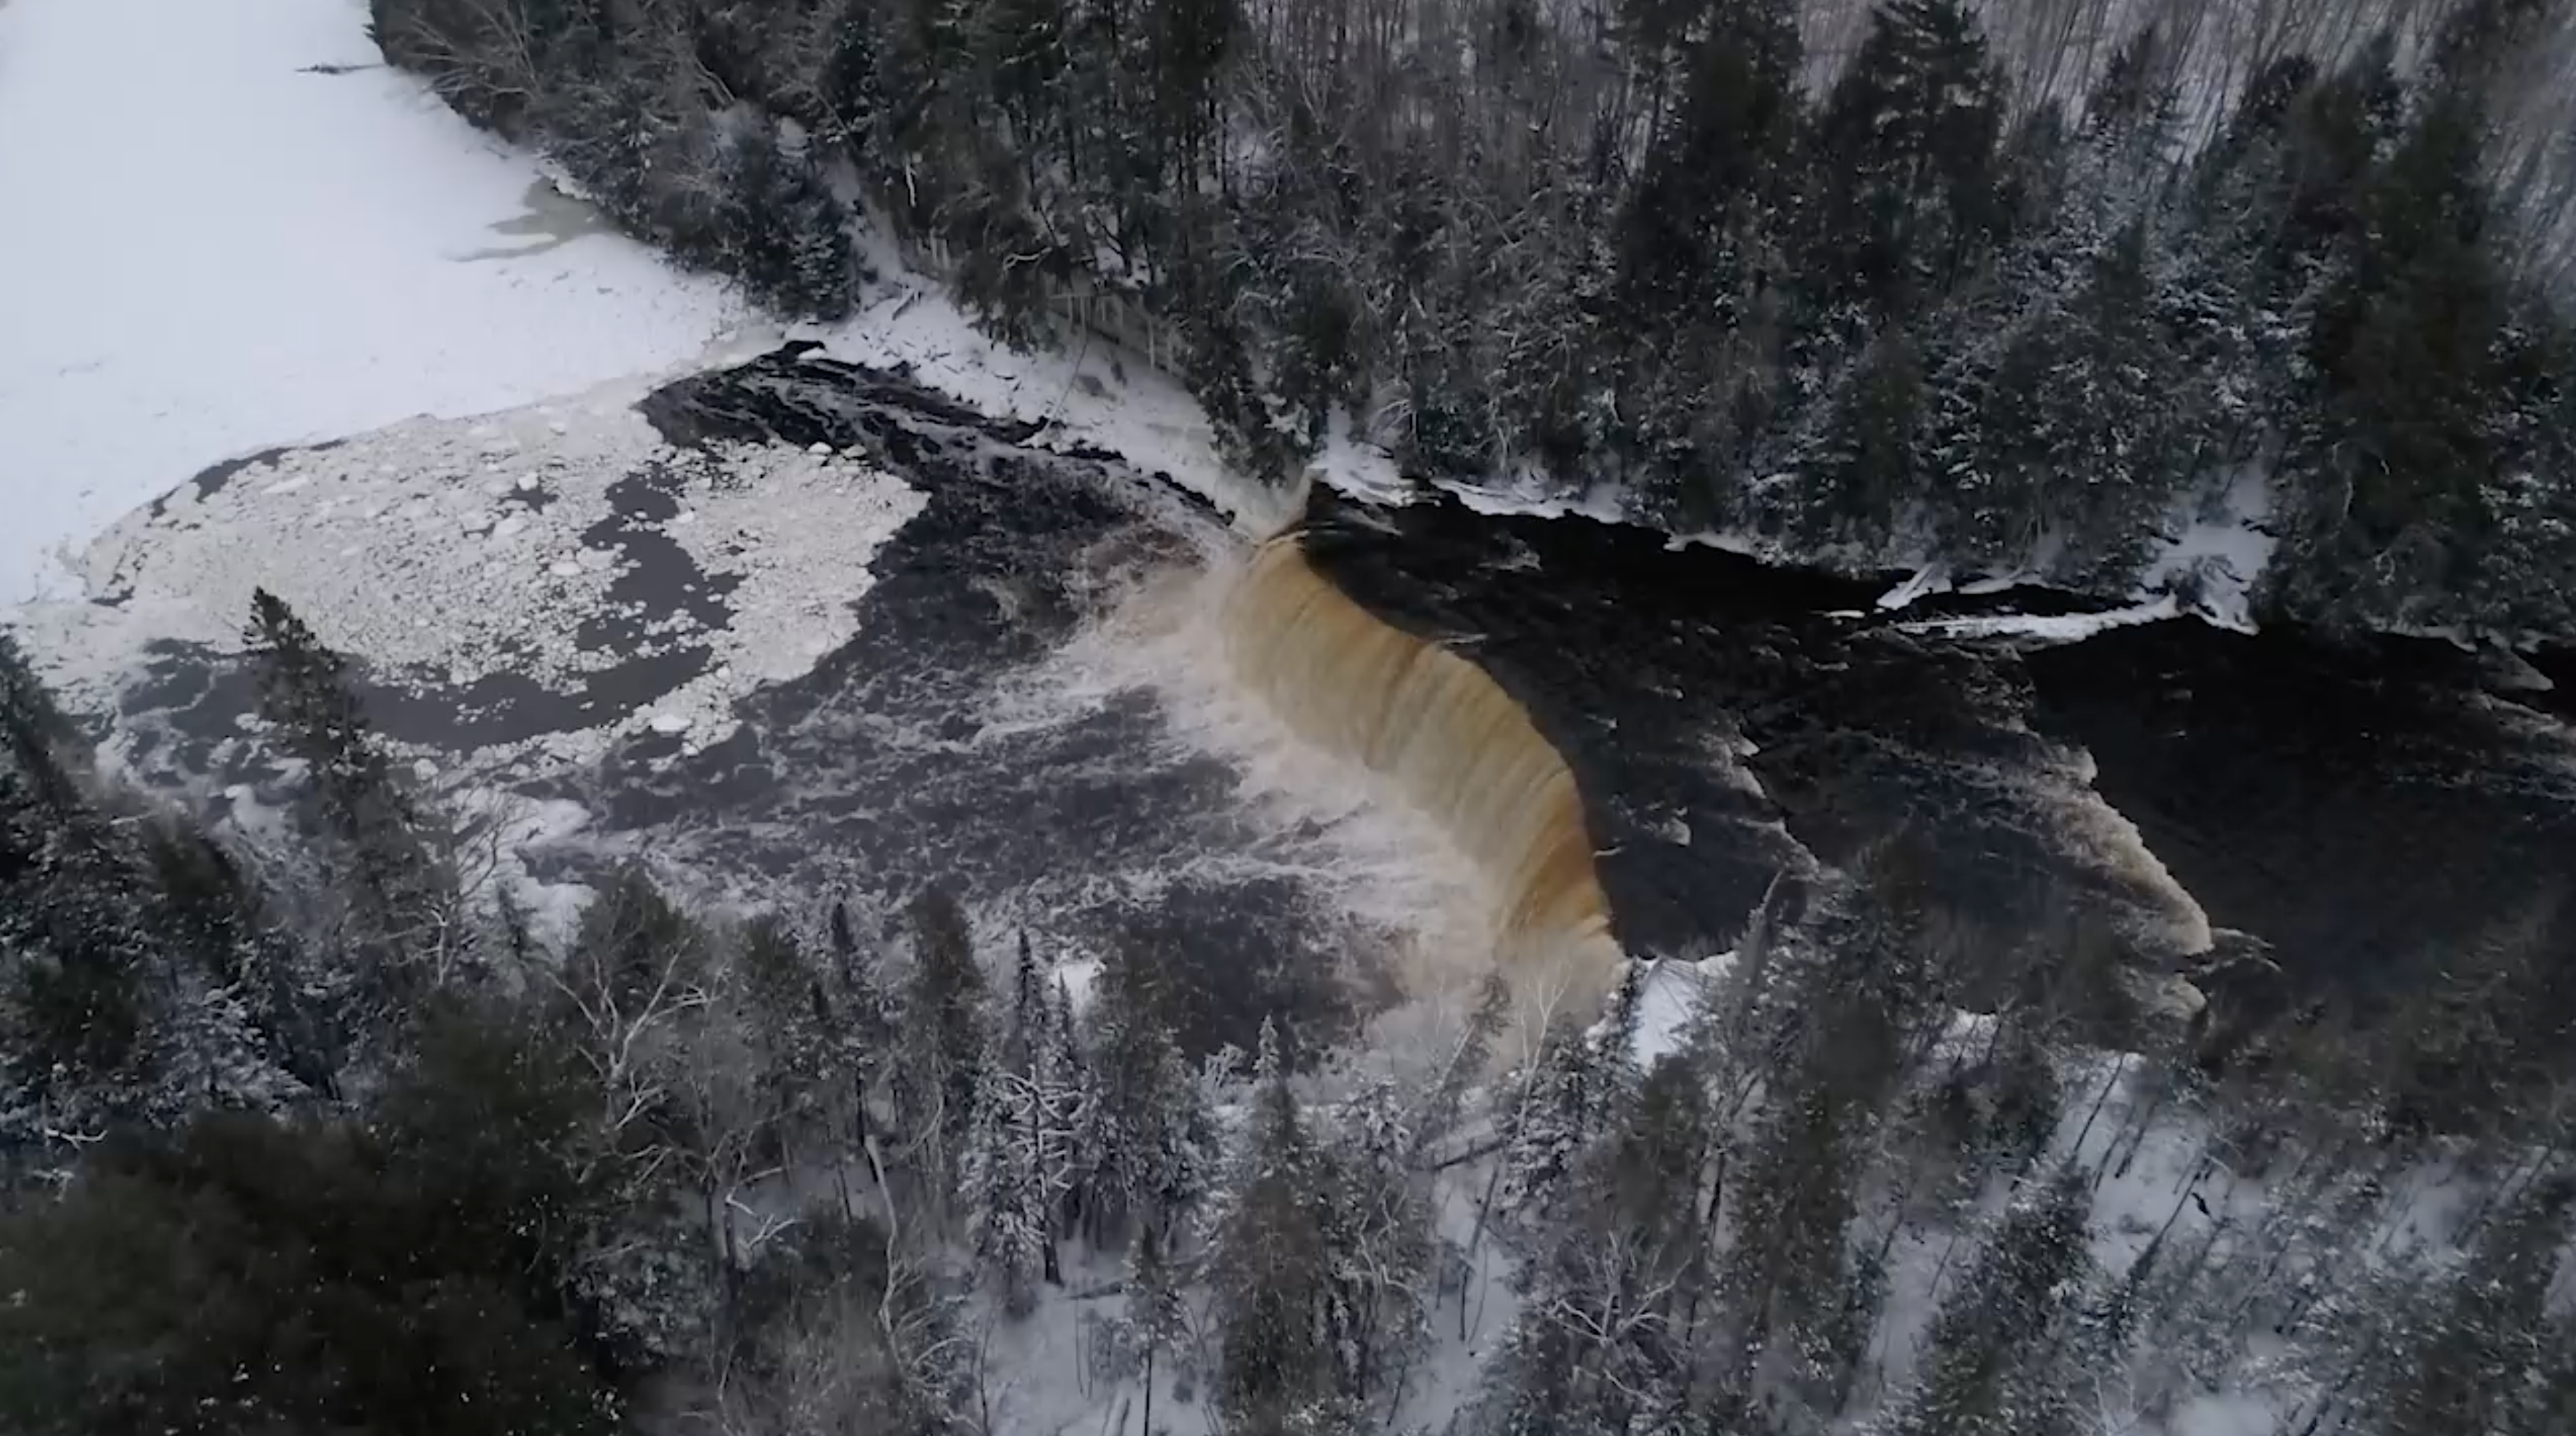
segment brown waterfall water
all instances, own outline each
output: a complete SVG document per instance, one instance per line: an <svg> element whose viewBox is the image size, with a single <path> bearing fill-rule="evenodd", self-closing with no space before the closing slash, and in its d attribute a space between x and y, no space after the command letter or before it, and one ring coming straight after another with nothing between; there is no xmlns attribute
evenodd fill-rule
<svg viewBox="0 0 2576 1436"><path fill-rule="evenodd" d="M1483 876L1492 900L1492 953L1525 1001L1578 1014L1606 993L1622 962L1594 865L1595 850L1572 772L1518 703L1472 661L1378 619L1311 568L1293 531L1261 544L1225 596L1221 624L1236 677L1298 740L1365 769L1440 827Z"/></svg>

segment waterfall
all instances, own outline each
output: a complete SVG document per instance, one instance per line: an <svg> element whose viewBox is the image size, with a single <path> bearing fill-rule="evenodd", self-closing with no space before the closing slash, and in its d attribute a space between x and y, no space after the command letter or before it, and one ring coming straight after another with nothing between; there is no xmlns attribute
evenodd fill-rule
<svg viewBox="0 0 2576 1436"><path fill-rule="evenodd" d="M1263 543L1226 595L1220 624L1236 675L1300 741L1371 771L1407 803L1436 822L1477 867L1492 891L1495 957L1523 998L1580 1012L1614 983L1622 954L1611 934L1608 906L1593 867L1595 852L1573 774L1524 709L1473 661L1378 619L1313 570L1294 530Z"/></svg>

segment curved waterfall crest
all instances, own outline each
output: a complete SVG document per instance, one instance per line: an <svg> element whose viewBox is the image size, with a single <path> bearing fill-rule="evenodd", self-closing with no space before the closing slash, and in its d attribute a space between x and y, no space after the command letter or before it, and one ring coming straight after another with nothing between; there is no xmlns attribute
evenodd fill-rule
<svg viewBox="0 0 2576 1436"><path fill-rule="evenodd" d="M1573 773L1522 707L1483 668L1449 648L1385 622L1339 589L1307 562L1301 527L1292 526L1259 543L1226 596L1220 622L1236 674L1298 739L1377 774L1449 834L1491 886L1496 959L1523 994L1572 1003L1596 1000L1614 982L1622 956L1594 865L1595 850Z"/></svg>

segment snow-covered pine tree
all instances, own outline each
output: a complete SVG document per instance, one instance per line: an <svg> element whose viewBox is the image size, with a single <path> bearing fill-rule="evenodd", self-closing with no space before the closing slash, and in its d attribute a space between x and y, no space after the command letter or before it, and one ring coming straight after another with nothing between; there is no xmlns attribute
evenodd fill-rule
<svg viewBox="0 0 2576 1436"><path fill-rule="evenodd" d="M1406 1123L1416 1153L1450 1133L1460 1119L1466 1096L1473 1085L1487 1077L1495 1045L1509 1020L1512 1000L1509 985L1498 971L1488 973L1478 990L1478 999L1432 1086L1407 1115Z"/></svg>
<svg viewBox="0 0 2576 1436"><path fill-rule="evenodd" d="M826 912L826 937L830 954L830 978L818 991L818 1014L829 1038L831 1061L845 1089L844 1115L852 1151L868 1155L872 1167L883 1159L870 1148L876 1137L872 1108L887 1096L890 1072L899 1053L891 997L881 984L873 955L861 949L846 902L835 900Z"/></svg>
<svg viewBox="0 0 2576 1436"><path fill-rule="evenodd" d="M329 889L347 903L346 945L358 964L358 1025L382 1031L401 1024L417 999L471 944L460 918L455 875L441 859L430 823L399 776L355 693L346 661L324 643L274 593L255 589L246 641L259 673L262 714L282 751L305 764L304 798L326 846Z"/></svg>
<svg viewBox="0 0 2576 1436"><path fill-rule="evenodd" d="M1801 541L1812 545L1852 544L1865 553L1877 552L1895 535L1895 525L1923 494L1920 432L1926 412L1925 378L1920 352L1904 327L1889 327L1871 340L1840 386L1821 402L1822 416L1810 435L1791 441L1785 472L1790 479L1787 511L1777 521Z"/></svg>
<svg viewBox="0 0 2576 1436"><path fill-rule="evenodd" d="M2411 1350L2385 1372L2383 1436L2451 1436L2455 1433L2512 1431L2541 1400L2554 1332L2549 1307L2555 1275L2576 1213L2576 1176L2542 1172L2528 1178L2503 1212L2487 1223L2440 1309L2425 1326Z"/></svg>
<svg viewBox="0 0 2576 1436"><path fill-rule="evenodd" d="M1809 183L1817 188L1802 270L1818 311L1854 303L1883 318L1903 316L1947 291L2003 237L2008 211L2000 149L2006 90L1970 9L1956 0L1891 0L1875 8L1857 54L1835 83L1817 120Z"/></svg>
<svg viewBox="0 0 2576 1436"><path fill-rule="evenodd" d="M1024 1127L1027 1093L1018 1074L997 1061L980 1069L972 1124L958 1167L958 1198L968 1245L1012 1316L1026 1315L1034 1302L1034 1285L1052 1255L1051 1213L1046 1207Z"/></svg>
<svg viewBox="0 0 2576 1436"><path fill-rule="evenodd" d="M2502 1436L2549 1436L2576 1429L2576 1315L2561 1315L2544 1338L2545 1362L2520 1411L2502 1429Z"/></svg>
<svg viewBox="0 0 2576 1436"><path fill-rule="evenodd" d="M818 171L802 126L789 121L746 127L731 137L722 163L725 209L721 222L732 252L727 266L744 277L756 294L791 313L832 320L848 312L858 276L849 233L850 213Z"/></svg>
<svg viewBox="0 0 2576 1436"><path fill-rule="evenodd" d="M1215 1130L1199 1085L1172 1038L1153 974L1124 951L1111 951L1092 985L1085 1091L1076 1150L1087 1160L1078 1178L1083 1210L1096 1242L1124 1230L1130 1222L1155 1226L1163 1235L1168 1255L1179 1231L1175 1221L1195 1206L1215 1175Z"/></svg>
<svg viewBox="0 0 2576 1436"><path fill-rule="evenodd" d="M278 1066L276 1033L290 1033L291 983L259 928L252 897L219 849L175 819L137 811L139 802L105 791L70 764L90 761L43 686L11 644L0 635L0 1032L6 1032L6 1125L17 1139L84 1136L119 1118L175 1123L211 1105L273 1112L304 1094L303 1085Z"/></svg>
<svg viewBox="0 0 2576 1436"><path fill-rule="evenodd" d="M1542 1049L1523 1070L1502 1111L1508 1128L1494 1195L1498 1212L1543 1222L1558 1204L1571 1199L1570 1183L1602 1102L1598 1094L1605 1082L1598 1049L1582 1033L1560 1026L1545 1037Z"/></svg>
<svg viewBox="0 0 2576 1436"><path fill-rule="evenodd" d="M1488 1376L1477 1410L1478 1430L1492 1433L1687 1431L1693 1406L1720 1430L1742 1410L1708 1405L1700 1385L1702 1334L1696 1327L1706 1289L1708 1241L1704 1200L1709 1131L1706 1087L1690 1062L1669 1056L1656 1065L1618 1122L1589 1136L1551 1219L1526 1239L1527 1258L1515 1277L1521 1309Z"/></svg>
<svg viewBox="0 0 2576 1436"><path fill-rule="evenodd" d="M1187 1317L1181 1273L1175 1269L1166 1252L1164 1239L1150 1223L1141 1225L1130 1243L1125 1270L1124 1340L1140 1364L1143 1399L1140 1428L1151 1436L1154 1386L1159 1363L1180 1349L1188 1338Z"/></svg>
<svg viewBox="0 0 2576 1436"><path fill-rule="evenodd" d="M808 1138L822 1133L825 1114L839 1109L846 1084L831 1025L831 1008L820 977L795 937L776 916L764 914L745 924L733 956L740 1014L747 1020L747 1040L761 1067L756 1080L761 1093L765 1142L792 1171Z"/></svg>
<svg viewBox="0 0 2576 1436"><path fill-rule="evenodd" d="M2116 589L2130 583L2178 492L2210 465L2206 425L2194 411L2192 376L2161 314L2147 228L2134 221L2082 266L2071 297L2029 317L2005 348L1993 381L1985 388L1976 430L1977 461L1964 472L1976 481L1949 495L1952 550L1973 561L2004 568L2028 561L2043 536L2058 539L2069 580Z"/></svg>
<svg viewBox="0 0 2576 1436"><path fill-rule="evenodd" d="M1622 364L1614 441L1636 457L1637 482L1650 510L1678 521L1705 522L1729 513L1757 437L1773 415L1791 320L1786 253L1802 115L1799 74L1803 60L1795 5L1779 0L1730 0L1712 4L1630 4L1626 18L1650 63L1649 137L1635 182L1602 225L1618 266L1609 309L1613 320L1581 340Z"/></svg>
<svg viewBox="0 0 2576 1436"><path fill-rule="evenodd" d="M1059 1226L1076 1183L1085 1098L1079 1054L1070 1049L1068 1027L1023 933L1011 1001L982 1077L975 1122L961 1175L970 1239L1016 1312L1027 1309L1030 1282L1040 1278L1060 1285Z"/></svg>
<svg viewBox="0 0 2576 1436"><path fill-rule="evenodd" d="M1048 1031L1040 1055L1040 1083L1051 1118L1040 1148L1040 1171L1052 1203L1053 1228L1059 1239L1081 1229L1094 1155L1083 1148L1084 1135L1091 1130L1091 1066L1075 1025L1073 995L1060 975L1047 994Z"/></svg>
<svg viewBox="0 0 2576 1436"><path fill-rule="evenodd" d="M1722 1281L1734 1327L1729 1389L1750 1391L1757 1370L1781 1372L1788 1394L1818 1416L1837 1410L1874 1311L1878 1273L1849 1237L1883 1125L1925 1043L1929 1024L1946 1018L1947 977L1927 943L1924 878L1917 855L1901 844L1887 844L1811 895L1802 923L1773 942L1767 1026L1752 1041L1773 1065L1761 1080L1767 1095L1727 1198L1735 1229Z"/></svg>
<svg viewBox="0 0 2576 1436"><path fill-rule="evenodd" d="M936 1203L957 1189L958 1167L974 1127L977 1096L984 1090L985 1048L984 1013L985 979L973 950L966 914L957 897L943 886L927 888L912 904L913 961L905 979L894 1082L897 1110L908 1129L899 1135Z"/></svg>
<svg viewBox="0 0 2576 1436"><path fill-rule="evenodd" d="M161 962L134 856L65 760L71 729L8 636L0 634L0 1038L0 1138L28 1150L93 1139L115 1118L140 1111L148 1096L156 1057L149 1038Z"/></svg>
<svg viewBox="0 0 2576 1436"><path fill-rule="evenodd" d="M1405 1378L1429 1338L1430 1279L1442 1252L1434 1227L1432 1177L1413 1162L1419 1146L1409 1103L1390 1079L1367 1078L1333 1109L1327 1162L1332 1181L1323 1232L1332 1274L1328 1316L1338 1392L1354 1401L1365 1401Z"/></svg>
<svg viewBox="0 0 2576 1436"><path fill-rule="evenodd" d="M1250 1430L1282 1430L1333 1395L1334 1361L1328 1326L1332 1256L1324 1223L1331 1192L1326 1160L1290 1087L1274 1024L1265 1022L1258 1050L1249 1118L1228 1161L1224 1190L1211 1209L1205 1266L1218 1337L1217 1399L1228 1420Z"/></svg>
<svg viewBox="0 0 2576 1436"><path fill-rule="evenodd" d="M2059 1170L2016 1200L1959 1287L1946 1296L1909 1396L1882 1428L1890 1436L2074 1436L2091 1429L2075 1405L2066 1360L2074 1349L2068 1340L2091 1264L2085 1231L2091 1203L2089 1174L2070 1165Z"/></svg>
<svg viewBox="0 0 2576 1436"><path fill-rule="evenodd" d="M265 1056L312 1093L331 1092L343 1057L328 998L329 975L319 971L267 911L266 894L228 846L194 826L173 816L142 826L144 855L160 905L162 930L185 966L194 968L212 990L228 991L241 1007Z"/></svg>

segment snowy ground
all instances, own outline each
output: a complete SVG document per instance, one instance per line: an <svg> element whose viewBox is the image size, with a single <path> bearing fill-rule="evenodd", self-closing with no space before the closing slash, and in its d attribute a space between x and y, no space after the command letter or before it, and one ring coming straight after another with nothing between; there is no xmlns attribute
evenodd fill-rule
<svg viewBox="0 0 2576 1436"><path fill-rule="evenodd" d="M832 359L908 372L913 379L983 412L1043 425L1033 444L1062 451L1088 447L1119 454L1142 472L1160 475L1214 504L1249 534L1265 536L1295 517L1294 495L1266 492L1247 484L1224 463L1205 413L1178 380L1150 366L1144 358L1095 336L1076 339L1068 349L1032 353L1000 343L978 331L937 280L907 271L889 253L871 256L887 284L857 315L829 326L799 326L789 337L819 341Z"/></svg>
<svg viewBox="0 0 2576 1436"><path fill-rule="evenodd" d="M2273 556L2278 538L2267 529L2272 516L2271 490L2260 471L2250 466L2180 497L2165 517L2158 542L2141 571L2129 605L2113 611L2081 615L1994 615L1931 621L1909 627L1963 637L2010 636L2060 643L2079 641L2107 629L2183 616L2195 617L2217 628L2253 634L2253 594ZM1899 611L1928 596L1953 592L1968 595L2004 593L2017 586L2047 584L2045 556L2024 571L1959 578L1944 561L1928 561L1876 601L1881 611ZM2041 548L2051 557L2057 545L2043 541Z"/></svg>
<svg viewBox="0 0 2576 1436"><path fill-rule="evenodd" d="M0 13L0 273L0 491L10 515L0 539L0 600L68 588L57 553L214 462L272 446L337 437L424 413L452 416L501 409L696 360L752 316L716 281L682 275L545 188L536 161L474 131L415 82L381 67L361 0L7 0Z"/></svg>
<svg viewBox="0 0 2576 1436"><path fill-rule="evenodd" d="M2076 642L2109 628L2187 616L2230 630L2252 633L2252 596L2278 541L2266 528L2271 515L2270 491L2258 471L2249 468L2180 498L2168 514L2126 607L2086 616L1993 615L1925 622L1919 628L1958 637L2013 637L2050 642ZM1556 519L1578 517L1608 524L1644 524L1622 495L1603 487L1568 492L1539 476L1525 473L1487 481L1434 480L1431 485L1478 514ZM1313 479L1348 497L1370 504L1398 506L1421 497L1383 448L1352 436L1338 419L1310 470ZM2047 585L2050 545L2023 571L1962 577L1944 561L1922 557L1895 564L1913 571L1877 600L1880 612L1897 612L1932 594L1999 594L2020 585ZM1762 535L1733 529L1705 529L1671 536L1670 548L1706 547L1789 566L1819 563L1819 555Z"/></svg>

